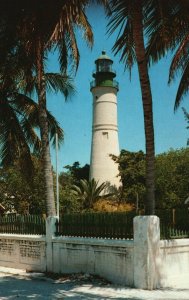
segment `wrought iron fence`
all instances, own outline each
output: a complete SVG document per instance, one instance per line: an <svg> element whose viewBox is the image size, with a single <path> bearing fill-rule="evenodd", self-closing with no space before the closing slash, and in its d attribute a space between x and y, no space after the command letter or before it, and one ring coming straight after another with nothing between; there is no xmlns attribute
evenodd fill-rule
<svg viewBox="0 0 189 300"><path fill-rule="evenodd" d="M60 220L56 222L56 235L83 237L112 238L119 239L133 239L133 219L137 213L133 212L96 213L92 212L90 213L85 213L65 214ZM189 238L189 209L184 209L157 210L156 214L160 219L160 229L161 239ZM33 234L42 235L46 233L45 224L45 219L37 215L26 215L20 216L6 216L0 217L0 233L25 234Z"/></svg>
<svg viewBox="0 0 189 300"><path fill-rule="evenodd" d="M105 238L128 239L133 239L133 217L137 214L133 213L123 213L92 213L70 214L65 214L61 220L56 222L56 235L74 236L81 237L88 237Z"/></svg>
<svg viewBox="0 0 189 300"><path fill-rule="evenodd" d="M46 233L45 224L45 219L40 216L36 215L22 215L16 216L12 215L8 215L6 216L0 217L0 233L4 233L21 234L30 234L43 235Z"/></svg>
<svg viewBox="0 0 189 300"><path fill-rule="evenodd" d="M156 214L160 219L160 230L161 238L164 239L174 239L185 238L189 238L189 212L188 208L176 208L176 209L156 210Z"/></svg>
<svg viewBox="0 0 189 300"><path fill-rule="evenodd" d="M56 235L84 237L113 238L120 239L133 239L133 219L137 214L134 212L116 212L112 213L97 213L65 214L56 225ZM157 210L156 215L160 217L160 231L161 239L189 238L189 211L185 209L170 209L168 210ZM142 215L143 211L138 213Z"/></svg>

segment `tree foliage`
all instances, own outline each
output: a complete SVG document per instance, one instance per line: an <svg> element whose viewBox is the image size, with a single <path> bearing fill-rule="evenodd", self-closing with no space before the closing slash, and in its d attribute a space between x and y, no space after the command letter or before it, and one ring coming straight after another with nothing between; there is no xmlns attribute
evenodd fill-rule
<svg viewBox="0 0 189 300"><path fill-rule="evenodd" d="M126 150L122 150L119 157L112 156L114 157L113 158L119 165L119 173L121 177L122 185L122 201L125 201L129 203L135 203L138 207L138 204L141 208L144 204L146 188L145 187L145 155L142 151L136 152L130 152Z"/></svg>
<svg viewBox="0 0 189 300"><path fill-rule="evenodd" d="M174 109L176 110L179 106L184 97L188 93L189 87L189 55L188 51L189 43L189 14L188 16L189 5L188 1L182 0L167 0L169 1L159 0L161 1L153 0L154 12L151 17L154 18L155 22L153 27L147 29L149 37L147 51L147 55L150 59L150 61L155 62L159 61L160 58L164 56L170 51L173 55L169 70L169 78L168 82L172 83L176 77L179 77L179 83L176 95Z"/></svg>
<svg viewBox="0 0 189 300"><path fill-rule="evenodd" d="M33 156L32 158L33 162L34 168L33 176L30 182L27 177L25 177L20 167L19 161L15 161L13 165L8 167L4 167L0 169L0 183L1 203L6 209L6 211L14 212L22 214L46 214L45 205L45 197L44 195L45 187L42 168L42 164L41 160Z"/></svg>
<svg viewBox="0 0 189 300"><path fill-rule="evenodd" d="M93 204L101 198L104 191L106 187L106 183L99 184L99 182L93 179L89 181L85 180L81 180L80 182L80 186L73 185L72 189L77 198L80 200L84 209L88 209L93 207ZM104 198L110 196L108 195L103 195Z"/></svg>
<svg viewBox="0 0 189 300"><path fill-rule="evenodd" d="M68 175L69 173L73 180L73 184L78 185L79 185L81 179L82 180L88 180L89 178L89 172L90 166L87 164L86 164L82 167L80 167L80 163L77 161L78 162L74 162L72 166L68 165L64 167L68 170Z"/></svg>
<svg viewBox="0 0 189 300"><path fill-rule="evenodd" d="M71 172L62 172L59 176L59 186L60 206L60 214L76 212L78 212L82 210L82 204L80 200L76 197L72 190L73 185L75 180L73 176L69 173Z"/></svg>
<svg viewBox="0 0 189 300"><path fill-rule="evenodd" d="M65 213L66 212L68 213L81 211L83 209L83 205L82 201L78 198L76 194L73 190L73 185L79 186L80 188L80 181L83 180L88 180L89 176L89 165L87 164L83 165L85 166L80 166L80 163L77 161L70 165L65 166L65 169L67 169L67 172L63 172L59 175L60 193L60 209L61 213Z"/></svg>
<svg viewBox="0 0 189 300"><path fill-rule="evenodd" d="M145 214L149 215L154 214L155 204L155 147L154 134L153 117L152 96L151 87L147 63L146 48L145 41L148 37L147 32L147 28L153 25L154 21L152 17L153 8L153 1L145 0L141 1L133 0L134 1L126 0L118 0L120 1L111 0L110 3L111 12L110 16L110 20L108 24L108 30L110 34L117 32L117 37L113 47L114 54L120 54L120 61L122 61L130 73L135 61L137 64L141 91L144 119L145 140L146 152L146 186L145 209Z"/></svg>
<svg viewBox="0 0 189 300"><path fill-rule="evenodd" d="M46 197L47 212L50 217L56 214L53 187L53 176L51 168L51 162L49 140L49 130L47 116L46 93L47 89L45 79L45 64L49 51L56 48L59 55L60 68L62 73L67 72L68 60L71 56L72 65L77 68L79 60L79 53L77 45L76 32L76 28L81 28L84 34L83 37L89 44L92 44L93 38L91 27L86 16L85 11L88 1L56 1L48 0L43 3L36 1L29 2L17 1L16 5L10 1L7 2L3 1L3 5L0 4L0 18L1 24L0 28L1 32L1 43L5 37L8 41L6 44L6 49L0 47L2 54L6 56L8 50L13 49L19 56L20 59L22 55L26 60L24 66L24 73L27 74L26 79L30 83L31 76L35 70L37 81L37 92L39 108L39 116L40 132L42 148L43 169L46 187L45 191Z"/></svg>
<svg viewBox="0 0 189 300"><path fill-rule="evenodd" d="M189 174L189 148L184 148L186 149L173 150L160 154L156 156L156 169L155 184L156 188L155 190L157 201L156 208L165 208L182 207L185 201L189 195L188 178ZM145 156L142 151L136 152L130 152L123 149L119 157L112 157L119 165L119 170L122 181L123 187L123 201L134 203L136 206L138 201L138 207L142 208L144 203L146 186L145 188Z"/></svg>
<svg viewBox="0 0 189 300"><path fill-rule="evenodd" d="M0 103L1 107L0 114L0 156L2 165L7 166L13 164L17 159L22 167L22 171L30 176L32 175L33 167L31 153L37 154L39 155L41 151L41 142L36 131L39 130L39 106L35 101L22 92L22 90L18 84L19 77L12 79L10 73L9 78L1 78L0 83ZM54 117L48 110L47 112L47 116L49 128L49 133L50 139L55 145L55 133L57 133L59 138L59 142L63 142L63 131Z"/></svg>
<svg viewBox="0 0 189 300"><path fill-rule="evenodd" d="M14 162L11 166L7 166L1 167L0 172L0 188L1 198L0 203L4 205L7 211L15 212L21 214L46 214L45 199L45 186L43 173L42 166L42 162L39 157L32 156L32 161L34 166L33 175L30 181L28 178L22 171L19 160L14 161ZM59 185L60 207L60 214L78 212L83 209L83 205L76 195L74 193L72 189L74 183L83 178L82 173L82 169L86 170L87 166L81 167L77 166L77 170L81 175L81 177L75 175L70 172L62 172L59 177ZM56 190L55 183L56 185L55 173L54 175L54 191ZM73 166L76 164L74 162Z"/></svg>
<svg viewBox="0 0 189 300"><path fill-rule="evenodd" d="M188 183L189 173L189 150L187 147L186 149L172 150L162 154L156 155L156 187L157 207L160 208L179 207L183 207L184 203L186 199L189 195L189 187Z"/></svg>

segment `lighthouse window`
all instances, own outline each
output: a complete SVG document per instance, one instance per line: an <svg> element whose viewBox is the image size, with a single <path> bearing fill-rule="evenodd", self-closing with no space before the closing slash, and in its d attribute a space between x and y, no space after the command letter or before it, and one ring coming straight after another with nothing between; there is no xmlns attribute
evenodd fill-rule
<svg viewBox="0 0 189 300"><path fill-rule="evenodd" d="M105 139L108 139L108 132L103 132L102 134Z"/></svg>
<svg viewBox="0 0 189 300"><path fill-rule="evenodd" d="M111 70L111 68L112 62L107 60L102 60L99 62L98 71L103 72L110 72Z"/></svg>
<svg viewBox="0 0 189 300"><path fill-rule="evenodd" d="M102 60L99 65L99 71L102 72L109 72L110 70L110 68L111 62L105 61L107 60Z"/></svg>

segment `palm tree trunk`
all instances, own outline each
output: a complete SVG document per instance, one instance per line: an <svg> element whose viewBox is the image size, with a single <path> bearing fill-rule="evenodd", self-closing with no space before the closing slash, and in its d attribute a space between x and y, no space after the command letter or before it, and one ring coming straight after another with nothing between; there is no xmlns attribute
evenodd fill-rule
<svg viewBox="0 0 189 300"><path fill-rule="evenodd" d="M155 151L154 138L153 117L152 98L151 89L146 58L145 53L144 38L143 34L142 11L142 1L134 0L133 25L133 33L135 46L135 50L138 68L141 88L142 98L144 117L144 121L146 144L146 190L145 213L147 215L153 215L155 211Z"/></svg>
<svg viewBox="0 0 189 300"><path fill-rule="evenodd" d="M38 92L39 114L39 118L40 130L42 146L43 171L44 173L45 180L46 204L46 208L47 216L56 216L55 203L53 185L53 180L51 160L50 155L49 134L47 117L46 104L46 88L44 76L43 54L44 52L43 46L41 40L39 39L37 54L37 70L38 88Z"/></svg>

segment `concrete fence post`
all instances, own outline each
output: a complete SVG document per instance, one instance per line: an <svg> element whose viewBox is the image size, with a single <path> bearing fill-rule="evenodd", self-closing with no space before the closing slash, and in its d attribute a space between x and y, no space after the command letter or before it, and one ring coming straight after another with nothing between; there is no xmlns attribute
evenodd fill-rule
<svg viewBox="0 0 189 300"><path fill-rule="evenodd" d="M53 271L53 243L52 239L55 234L56 228L55 224L58 219L58 217L54 216L52 217L48 217L46 220L46 271L51 272Z"/></svg>
<svg viewBox="0 0 189 300"><path fill-rule="evenodd" d="M158 287L159 277L158 266L159 256L160 234L159 218L156 216L138 216L134 218L134 286L137 288L152 290Z"/></svg>

